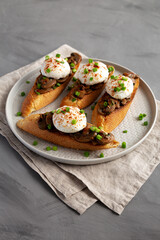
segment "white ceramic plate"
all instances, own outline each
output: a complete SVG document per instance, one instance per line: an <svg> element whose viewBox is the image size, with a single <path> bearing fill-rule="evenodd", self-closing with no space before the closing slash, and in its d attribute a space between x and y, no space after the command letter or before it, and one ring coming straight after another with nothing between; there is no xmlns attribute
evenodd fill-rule
<svg viewBox="0 0 160 240"><path fill-rule="evenodd" d="M140 85L135 97L127 114L125 118L122 122L113 132L115 136L116 140L120 142L120 146L116 148L103 150L94 151L90 152L90 155L87 159L84 155L84 151L80 150L69 149L58 146L58 151L47 151L44 149L48 146L53 146L53 144L37 138L21 130L16 127L16 122L22 117L17 117L16 113L20 111L22 102L25 99L19 94L24 91L27 95L35 80L39 73L39 68L29 73L21 79L14 85L9 94L6 104L6 115L8 123L11 129L17 138L27 147L34 152L42 156L51 160L69 164L82 165L95 164L109 161L114 160L122 156L127 154L136 148L148 135L152 129L155 123L157 114L156 100L150 88L144 81L145 80L140 79ZM43 113L58 108L63 97L68 93L66 89L54 102L38 111L36 113ZM108 65L113 65L116 70L115 75L121 73L127 72L131 70L117 64L108 61L102 60L98 60L103 62ZM90 106L84 110L87 112L88 123L91 119L91 106ZM137 119L140 113L144 113L148 115L141 121ZM127 145L126 149L121 148L121 144L124 140ZM33 146L33 141L35 140L39 141L37 146ZM149 125L147 126L143 126L143 121L148 121ZM100 158L99 156L102 151L104 154L104 158ZM81 64L83 64L88 60L84 59ZM128 133L123 133L123 130L128 130ZM30 81L30 84L26 84L26 81Z"/></svg>

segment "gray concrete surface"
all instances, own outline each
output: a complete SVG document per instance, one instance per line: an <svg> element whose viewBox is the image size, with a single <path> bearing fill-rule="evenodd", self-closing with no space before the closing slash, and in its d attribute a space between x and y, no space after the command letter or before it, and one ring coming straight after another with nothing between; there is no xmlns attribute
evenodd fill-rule
<svg viewBox="0 0 160 240"><path fill-rule="evenodd" d="M130 68L139 74L151 87L158 100L160 100L160 80L159 82L160 69L159 65L160 61L160 0L112 0L88 0L84 1L64 0L0 0L0 74L1 76L33 61L65 43L70 45L85 53L86 55L109 60L119 63ZM116 215L100 203L97 203L93 206L81 216L72 210L59 200L51 190L35 172L28 167L18 153L13 150L2 136L0 136L0 240L17 240L21 239L26 240L30 239L35 240L67 239L68 240L96 239L121 240L160 240L160 166L158 166L152 175L129 204L121 216Z"/></svg>

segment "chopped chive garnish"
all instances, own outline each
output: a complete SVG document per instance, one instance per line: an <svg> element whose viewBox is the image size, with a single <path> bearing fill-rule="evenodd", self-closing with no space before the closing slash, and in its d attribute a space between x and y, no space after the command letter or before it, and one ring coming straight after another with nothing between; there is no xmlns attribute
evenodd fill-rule
<svg viewBox="0 0 160 240"><path fill-rule="evenodd" d="M51 149L51 147L49 146L45 148L47 149L45 150L50 151Z"/></svg>
<svg viewBox="0 0 160 240"><path fill-rule="evenodd" d="M47 127L50 131L51 128L51 124L48 124Z"/></svg>
<svg viewBox="0 0 160 240"><path fill-rule="evenodd" d="M118 83L121 84L121 82L123 81L119 80ZM123 82L123 84L124 84L124 83Z"/></svg>
<svg viewBox="0 0 160 240"><path fill-rule="evenodd" d="M74 76L72 80L74 82L76 82L77 80Z"/></svg>
<svg viewBox="0 0 160 240"><path fill-rule="evenodd" d="M21 112L17 112L16 116L17 114L17 116L21 116L22 113Z"/></svg>
<svg viewBox="0 0 160 240"><path fill-rule="evenodd" d="M124 129L123 133L127 133L129 131L125 130Z"/></svg>
<svg viewBox="0 0 160 240"><path fill-rule="evenodd" d="M111 77L111 79L114 79L115 78L113 74Z"/></svg>
<svg viewBox="0 0 160 240"><path fill-rule="evenodd" d="M43 75L43 79L46 79L45 75L44 77Z"/></svg>
<svg viewBox="0 0 160 240"><path fill-rule="evenodd" d="M119 92L121 89L119 87L115 87L117 88L114 88L114 92L118 92L117 91Z"/></svg>
<svg viewBox="0 0 160 240"><path fill-rule="evenodd" d="M86 118L87 117L87 113L85 113Z"/></svg>
<svg viewBox="0 0 160 240"><path fill-rule="evenodd" d="M41 84L39 82L37 85L38 90L39 89L41 88Z"/></svg>
<svg viewBox="0 0 160 240"><path fill-rule="evenodd" d="M74 118L71 123L72 123L72 125L76 124L77 122L76 118L75 120Z"/></svg>
<svg viewBox="0 0 160 240"><path fill-rule="evenodd" d="M104 156L104 154L102 152L100 155L100 158L103 158Z"/></svg>
<svg viewBox="0 0 160 240"><path fill-rule="evenodd" d="M120 86L123 87L124 87L124 83L120 83ZM119 81L118 80L118 82L119 82Z"/></svg>
<svg viewBox="0 0 160 240"><path fill-rule="evenodd" d="M66 112L69 112L70 110L70 108L68 107L66 107Z"/></svg>
<svg viewBox="0 0 160 240"><path fill-rule="evenodd" d="M96 72L98 69L97 68L93 68L93 72Z"/></svg>
<svg viewBox="0 0 160 240"><path fill-rule="evenodd" d="M102 129L102 126L97 127L100 129Z"/></svg>
<svg viewBox="0 0 160 240"><path fill-rule="evenodd" d="M93 59L88 59L88 62L91 63L93 62Z"/></svg>
<svg viewBox="0 0 160 240"><path fill-rule="evenodd" d="M127 81L129 79L126 77L122 76L122 80Z"/></svg>
<svg viewBox="0 0 160 240"><path fill-rule="evenodd" d="M81 95L80 94L80 92L76 91L75 94L77 96Z"/></svg>
<svg viewBox="0 0 160 240"><path fill-rule="evenodd" d="M56 59L56 63L57 61L59 64L60 61Z"/></svg>
<svg viewBox="0 0 160 240"><path fill-rule="evenodd" d="M76 65L73 63L71 63L70 66L73 67Z"/></svg>
<svg viewBox="0 0 160 240"><path fill-rule="evenodd" d="M64 61L59 62L63 64L64 64Z"/></svg>
<svg viewBox="0 0 160 240"><path fill-rule="evenodd" d="M82 113L83 115L84 112L83 108L82 110L81 108L80 113Z"/></svg>
<svg viewBox="0 0 160 240"><path fill-rule="evenodd" d="M93 77L90 77L90 81L94 80L93 79Z"/></svg>
<svg viewBox="0 0 160 240"><path fill-rule="evenodd" d="M145 126L149 125L148 124L148 121L146 121L142 124Z"/></svg>
<svg viewBox="0 0 160 240"><path fill-rule="evenodd" d="M62 54L56 54L56 56L58 59L61 55Z"/></svg>
<svg viewBox="0 0 160 240"><path fill-rule="evenodd" d="M51 71L51 69L49 68L45 70L47 71L45 72L50 73Z"/></svg>
<svg viewBox="0 0 160 240"><path fill-rule="evenodd" d="M91 126L93 127L90 127L91 132L92 131L96 131L96 127L95 126Z"/></svg>
<svg viewBox="0 0 160 240"><path fill-rule="evenodd" d="M52 149L53 151L57 151L58 147L57 146L53 146Z"/></svg>
<svg viewBox="0 0 160 240"><path fill-rule="evenodd" d="M88 69L86 67L84 70L84 74L87 74L88 73Z"/></svg>
<svg viewBox="0 0 160 240"><path fill-rule="evenodd" d="M106 100L103 105L105 106L103 107L107 107L108 106L108 102Z"/></svg>
<svg viewBox="0 0 160 240"><path fill-rule="evenodd" d="M40 92L35 91L36 94L39 95L40 95Z"/></svg>
<svg viewBox="0 0 160 240"><path fill-rule="evenodd" d="M120 76L116 76L113 78L117 80L119 77Z"/></svg>
<svg viewBox="0 0 160 240"><path fill-rule="evenodd" d="M126 87L122 87L121 90L124 91L126 90Z"/></svg>
<svg viewBox="0 0 160 240"><path fill-rule="evenodd" d="M53 85L53 89L56 89L57 88L56 84L54 87Z"/></svg>
<svg viewBox="0 0 160 240"><path fill-rule="evenodd" d="M55 112L58 114L62 111L59 109Z"/></svg>
<svg viewBox="0 0 160 240"><path fill-rule="evenodd" d="M51 113L55 113L55 110L52 110Z"/></svg>
<svg viewBox="0 0 160 240"><path fill-rule="evenodd" d="M126 142L122 142L122 148L126 148Z"/></svg>
<svg viewBox="0 0 160 240"><path fill-rule="evenodd" d="M84 151L84 156L87 157L89 157L90 154L87 150L85 153Z"/></svg>
<svg viewBox="0 0 160 240"><path fill-rule="evenodd" d="M97 66L98 66L98 62L95 62L94 65Z"/></svg>
<svg viewBox="0 0 160 240"><path fill-rule="evenodd" d="M60 83L56 83L56 85L58 88L61 84Z"/></svg>
<svg viewBox="0 0 160 240"><path fill-rule="evenodd" d="M114 71L114 66L113 68L112 66L108 68L109 73L110 72Z"/></svg>
<svg viewBox="0 0 160 240"><path fill-rule="evenodd" d="M100 129L96 127L95 132L98 133L100 132Z"/></svg>
<svg viewBox="0 0 160 240"><path fill-rule="evenodd" d="M148 115L144 114L143 113L143 117L146 117Z"/></svg>
<svg viewBox="0 0 160 240"><path fill-rule="evenodd" d="M33 143L34 146L38 145L38 141L35 140Z"/></svg>
<svg viewBox="0 0 160 240"><path fill-rule="evenodd" d="M61 113L65 114L65 111L62 110Z"/></svg>
<svg viewBox="0 0 160 240"><path fill-rule="evenodd" d="M21 96L25 96L25 92L21 92Z"/></svg>
<svg viewBox="0 0 160 240"><path fill-rule="evenodd" d="M91 108L91 110L94 110L95 106L96 105L92 105Z"/></svg>
<svg viewBox="0 0 160 240"><path fill-rule="evenodd" d="M73 97L72 102L75 102L76 100L76 98L74 98Z"/></svg>
<svg viewBox="0 0 160 240"><path fill-rule="evenodd" d="M45 60L48 60L50 58L49 55L46 55L45 58Z"/></svg>
<svg viewBox="0 0 160 240"><path fill-rule="evenodd" d="M31 83L29 82L31 81L26 81L27 84Z"/></svg>
<svg viewBox="0 0 160 240"><path fill-rule="evenodd" d="M77 71L74 67L72 70L73 74L74 73Z"/></svg>
<svg viewBox="0 0 160 240"><path fill-rule="evenodd" d="M99 140L103 139L102 138L102 136L98 134L97 134L96 138Z"/></svg>
<svg viewBox="0 0 160 240"><path fill-rule="evenodd" d="M65 58L66 61L68 61L68 58Z"/></svg>

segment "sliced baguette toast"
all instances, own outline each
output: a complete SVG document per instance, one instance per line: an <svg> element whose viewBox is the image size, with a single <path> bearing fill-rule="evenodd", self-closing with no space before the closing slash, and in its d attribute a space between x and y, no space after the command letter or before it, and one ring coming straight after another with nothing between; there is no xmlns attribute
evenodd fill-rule
<svg viewBox="0 0 160 240"><path fill-rule="evenodd" d="M103 96L100 98L94 109L92 113L92 118L91 122L96 126L101 126L104 131L107 132L112 132L121 122L125 117L129 109L134 97L139 86L139 79L138 75L131 73L125 73L123 74L127 76L130 75L130 79L131 77L135 82L134 88L129 101L123 106L122 106L119 108L114 110L113 112L106 116L100 114L98 110L98 105L101 101L103 97Z"/></svg>
<svg viewBox="0 0 160 240"><path fill-rule="evenodd" d="M71 79L74 75L74 74L72 71L70 74L64 83L63 83L58 87L52 90L42 94L38 95L35 91L37 87L37 83L39 76L37 77L33 86L28 94L22 104L21 111L23 117L25 117L29 115L31 113L40 109L53 102L62 92L66 87ZM70 55L74 54L79 57L79 62L74 67L75 69L79 69L78 68L82 59L80 55L76 53L73 53Z"/></svg>
<svg viewBox="0 0 160 240"><path fill-rule="evenodd" d="M85 96L81 99L77 98L75 99L77 100L73 101L72 102L74 89L76 92L76 83L75 85L69 93L63 98L61 103L60 105L61 107L66 105L68 106L72 106L80 108L80 109L85 108L94 102L102 92L104 90L105 84L104 82L101 87L95 90L88 94L84 95ZM114 71L111 71L109 74L108 79L112 74L113 76ZM113 66L107 66L108 68Z"/></svg>
<svg viewBox="0 0 160 240"><path fill-rule="evenodd" d="M41 130L38 125L39 117L40 119L40 114L33 114L23 119L19 120L17 123L17 127L37 137L42 139L53 143L64 147L76 149L87 150L98 150L103 149L114 148L118 146L119 144L118 142L114 140L111 142L104 145L94 145L90 143L85 143L79 142L74 139L69 135L71 134L64 134L60 132L51 132L47 130Z"/></svg>

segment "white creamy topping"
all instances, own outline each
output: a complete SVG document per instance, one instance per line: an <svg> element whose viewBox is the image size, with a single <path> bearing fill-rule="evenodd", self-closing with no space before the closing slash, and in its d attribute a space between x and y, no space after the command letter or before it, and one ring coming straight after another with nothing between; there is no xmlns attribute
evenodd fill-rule
<svg viewBox="0 0 160 240"><path fill-rule="evenodd" d="M130 97L131 93L132 95L133 89L133 81L128 77L119 75L118 78L119 79L114 79L110 78L106 83L106 84L105 88L107 93L111 96L116 99L121 99L119 100Z"/></svg>
<svg viewBox="0 0 160 240"><path fill-rule="evenodd" d="M86 127L87 123L87 119L86 118L85 113L80 113L80 109L76 107L68 106L65 106L58 108L53 115L53 123L56 128L60 131L67 133L73 133L78 132ZM65 111L68 110L69 108L69 111Z"/></svg>
<svg viewBox="0 0 160 240"><path fill-rule="evenodd" d="M91 85L97 84L103 82L107 80L109 74L107 66L103 63L98 61L90 63L86 64L85 64L80 68L79 69L76 74L76 77L80 80L82 84Z"/></svg>
<svg viewBox="0 0 160 240"><path fill-rule="evenodd" d="M69 65L67 61L64 59L60 57L59 58L57 57L52 57L44 61L41 67L41 71L42 75L43 75L47 77L58 79L63 78L69 75L71 70Z"/></svg>

